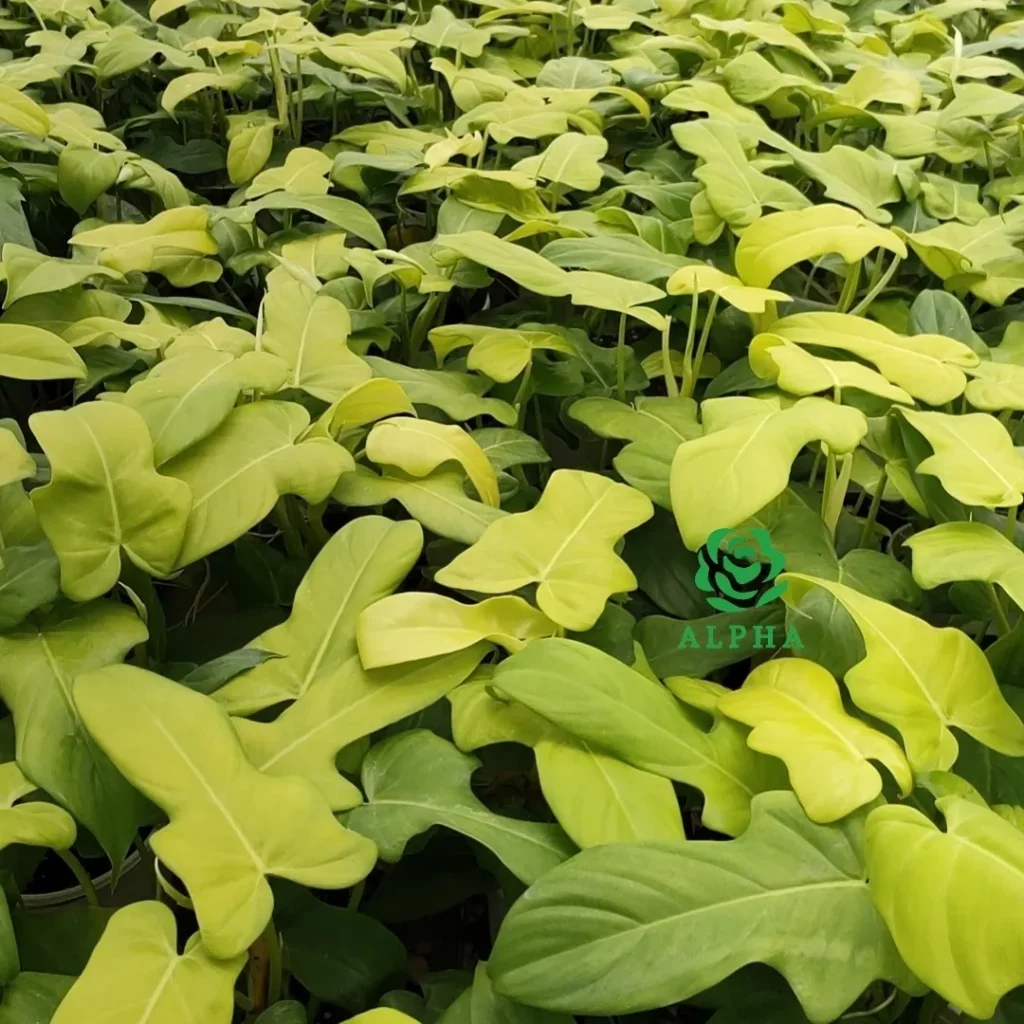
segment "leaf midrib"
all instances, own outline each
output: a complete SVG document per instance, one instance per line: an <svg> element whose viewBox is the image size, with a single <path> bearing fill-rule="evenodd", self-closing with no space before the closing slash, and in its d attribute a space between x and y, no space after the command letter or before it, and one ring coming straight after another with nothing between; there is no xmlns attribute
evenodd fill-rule
<svg viewBox="0 0 1024 1024"><path fill-rule="evenodd" d="M798 893L850 888L868 888L863 880L845 878L841 880L832 880L770 890L696 907L652 921L634 925L628 928L558 952L545 959L549 962L561 957L569 956L578 961L588 951L608 943L613 943L627 937L632 941L637 934L647 932L653 929L668 926L709 913L763 900L786 897ZM507 972L506 977L516 972L514 970Z"/></svg>
<svg viewBox="0 0 1024 1024"><path fill-rule="evenodd" d="M161 720L146 707L144 711L156 730L161 733L206 794L211 804L218 810L248 856L261 875L265 875L270 871L249 841L244 831L200 770L174 736L164 725Z"/></svg>
<svg viewBox="0 0 1024 1024"><path fill-rule="evenodd" d="M439 823L445 823L445 818L453 818L490 828L547 851L562 853L557 847L544 842L539 838L504 825L501 816L492 813L484 807L477 812L430 803L425 801L371 798L365 807L370 808L388 806L427 811L439 818ZM546 823L523 821L521 825L542 825Z"/></svg>
<svg viewBox="0 0 1024 1024"><path fill-rule="evenodd" d="M216 485L199 497L195 499L192 510L193 516L196 509L203 505L214 495L240 477L265 461L284 451L297 447L290 439L287 443L266 452L247 463L230 475L220 480Z"/></svg>
<svg viewBox="0 0 1024 1024"><path fill-rule="evenodd" d="M935 424L939 430L952 439L954 444L959 443L965 448L995 476L1004 487L1009 490L1020 491L1012 483L996 469L995 465L985 458L983 454L971 444L963 434L959 434L948 428L942 420L935 420Z"/></svg>
<svg viewBox="0 0 1024 1024"><path fill-rule="evenodd" d="M384 531L364 558L345 593L323 636L315 654L302 678L300 685L299 696L306 692L320 667L329 645L333 639L341 619L347 610L355 590L365 575L369 565L385 540L392 532L390 527Z"/></svg>
<svg viewBox="0 0 1024 1024"><path fill-rule="evenodd" d="M234 368L234 360L227 362L221 362L197 380L183 393L178 398L170 414L166 417L165 422L153 439L153 446L155 450L176 417L181 414L186 404L193 394L201 388L209 379L228 367Z"/></svg>
<svg viewBox="0 0 1024 1024"><path fill-rule="evenodd" d="M115 543L115 547L120 547L122 542L122 531L112 476L104 452L87 419L83 417L82 426L95 449L104 477L107 495L110 506Z"/></svg>

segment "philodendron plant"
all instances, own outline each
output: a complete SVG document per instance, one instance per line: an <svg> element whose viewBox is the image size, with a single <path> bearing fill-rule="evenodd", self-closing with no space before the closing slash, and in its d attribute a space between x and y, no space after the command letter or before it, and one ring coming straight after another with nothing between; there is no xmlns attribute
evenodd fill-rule
<svg viewBox="0 0 1024 1024"><path fill-rule="evenodd" d="M924 1024L1024 1018L1024 457L1024 8L1009 0L158 0L11 0L0 21L0 1024L551 1024L643 1013L672 1024Z"/></svg>

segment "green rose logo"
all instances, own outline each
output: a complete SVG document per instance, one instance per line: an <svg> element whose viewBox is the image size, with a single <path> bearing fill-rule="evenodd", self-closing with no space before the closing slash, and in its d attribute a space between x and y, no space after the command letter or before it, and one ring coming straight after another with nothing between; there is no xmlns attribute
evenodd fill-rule
<svg viewBox="0 0 1024 1024"><path fill-rule="evenodd" d="M702 591L709 594L708 603L718 611L733 612L762 606L779 597L787 587L786 582L774 583L775 579L784 568L785 556L773 547L768 531L761 528L738 530L723 528L713 532L698 553L699 568L695 576L695 585Z"/></svg>

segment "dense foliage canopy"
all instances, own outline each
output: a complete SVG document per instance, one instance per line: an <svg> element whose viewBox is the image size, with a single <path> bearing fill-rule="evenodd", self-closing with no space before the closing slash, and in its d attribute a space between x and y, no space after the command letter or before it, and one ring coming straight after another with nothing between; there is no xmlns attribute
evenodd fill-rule
<svg viewBox="0 0 1024 1024"><path fill-rule="evenodd" d="M0 1024L327 1024L551 1024L640 1013L685 1024L933 1024L958 1018L1024 1020L1024 485L1024 302L1024 9L1004 0L445 0L18 0L0 14L0 405Z"/></svg>

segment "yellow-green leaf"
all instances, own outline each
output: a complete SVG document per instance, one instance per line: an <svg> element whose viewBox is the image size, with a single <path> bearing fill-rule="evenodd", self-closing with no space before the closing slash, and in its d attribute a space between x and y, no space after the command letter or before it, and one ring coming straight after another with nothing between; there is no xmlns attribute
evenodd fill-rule
<svg viewBox="0 0 1024 1024"><path fill-rule="evenodd" d="M358 618L357 641L363 667L374 669L440 655L463 649L484 640L499 644L511 653L520 650L531 640L557 634L558 626L518 595L509 595L490 598L468 606L438 593L406 592L385 597L366 608Z"/></svg>
<svg viewBox="0 0 1024 1024"><path fill-rule="evenodd" d="M457 746L467 752L493 743L516 742L533 747L542 791L558 822L580 848L609 843L654 840L685 841L679 805L670 779L637 768L573 736L544 719L523 705L497 700L490 692L490 678L475 678L447 694L452 707L452 733Z"/></svg>
<svg viewBox="0 0 1024 1024"><path fill-rule="evenodd" d="M432 329L428 336L440 366L449 353L463 347L472 347L466 363L470 370L479 370L496 381L504 383L515 379L530 364L534 350L556 351L569 355L576 355L577 351L561 334L538 325L528 325L521 328L504 328L470 324L451 324Z"/></svg>
<svg viewBox="0 0 1024 1024"><path fill-rule="evenodd" d="M357 385L334 402L320 417L310 429L311 434L333 437L337 440L348 432L383 418L404 413L415 416L415 409L401 385L385 378L374 378Z"/></svg>
<svg viewBox="0 0 1024 1024"><path fill-rule="evenodd" d="M340 301L327 295L315 293L311 288L294 278L282 267L268 275L268 289L263 306L264 318L263 349L283 360L291 371L284 385L301 389L326 402L332 402L372 376L371 368L346 346L351 324L348 310Z"/></svg>
<svg viewBox="0 0 1024 1024"><path fill-rule="evenodd" d="M803 658L783 658L770 661L752 671L739 691L726 693L718 702L718 708L725 714L753 728L746 741L755 750L778 757L786 763L792 786L811 820L821 823L835 822L875 799L882 790L882 777L870 761L878 761L890 771L905 797L913 788L913 777L902 750L895 742L845 711L837 682L825 668Z"/></svg>
<svg viewBox="0 0 1024 1024"><path fill-rule="evenodd" d="M247 189L245 194L247 199L254 199L277 190L306 194L326 195L329 189L328 176L333 160L321 151L307 147L299 147L289 152L282 166L262 171Z"/></svg>
<svg viewBox="0 0 1024 1024"><path fill-rule="evenodd" d="M30 135L45 139L50 129L50 120L44 109L30 98L8 85L0 84L0 120L18 130Z"/></svg>
<svg viewBox="0 0 1024 1024"><path fill-rule="evenodd" d="M804 209L770 214L757 220L746 229L736 247L735 264L738 275L747 284L765 288L784 270L802 261L837 252L848 263L857 262L878 246L902 257L906 257L906 246L894 233L870 221L848 207L831 204L823 204Z"/></svg>
<svg viewBox="0 0 1024 1024"><path fill-rule="evenodd" d="M524 158L513 165L513 169L537 178L563 185L570 189L591 192L599 188L603 173L599 163L607 153L609 143L602 135L589 135L573 132L559 135L550 142L543 152L536 156Z"/></svg>
<svg viewBox="0 0 1024 1024"><path fill-rule="evenodd" d="M229 142L227 157L227 167L229 179L232 184L239 185L251 180L263 168L270 156L273 146L275 123L253 124L237 132Z"/></svg>
<svg viewBox="0 0 1024 1024"><path fill-rule="evenodd" d="M785 410L774 403L748 397L709 399L702 404L704 436L678 446L673 459L670 482L672 506L684 543L692 551L700 547L714 529L739 525L785 491L793 462L804 446L819 440L837 455L852 451L867 433L867 422L861 411L817 398L804 398Z"/></svg>
<svg viewBox="0 0 1024 1024"><path fill-rule="evenodd" d="M261 401L236 407L213 433L162 466L162 473L188 485L192 498L185 535L178 557L178 566L186 565L235 540L267 515L282 494L296 494L313 504L326 500L342 472L353 465L350 454L329 438L317 437L295 443L309 423L309 415L303 407L289 402Z"/></svg>
<svg viewBox="0 0 1024 1024"><path fill-rule="evenodd" d="M814 312L797 314L775 321L770 328L771 334L801 346L808 345L845 351L875 365L883 376L912 396L932 405L940 405L962 394L967 384L965 370L978 366L979 358L966 344L938 334L902 336L877 322L847 314Z"/></svg>
<svg viewBox="0 0 1024 1024"><path fill-rule="evenodd" d="M966 384L965 395L968 401L974 408L987 412L999 412L1006 409L1017 411L1024 410L1024 367L1008 362L1000 362L993 360L983 360L968 371L972 379Z"/></svg>
<svg viewBox="0 0 1024 1024"><path fill-rule="evenodd" d="M437 236L435 243L439 250L450 250L463 258L471 260L508 277L536 294L558 297L570 294L569 274L558 266L529 249L501 239L481 230L471 230L455 234L444 234Z"/></svg>
<svg viewBox="0 0 1024 1024"><path fill-rule="evenodd" d="M450 743L427 729L414 729L394 734L373 746L361 765L361 781L368 801L352 810L346 819L352 828L374 839L379 848L381 859L391 864L400 860L410 839L439 824L468 836L490 849L516 877L528 884L573 855L576 849L558 825L501 816L488 809L471 790L471 775L480 762L460 752Z"/></svg>
<svg viewBox="0 0 1024 1024"><path fill-rule="evenodd" d="M595 474L572 470L558 470L551 476L537 505L531 511L510 515L490 525L478 542L436 573L436 580L445 586L491 594L511 592L531 583L538 583L537 602L542 611L561 626L580 632L594 626L610 595L634 589L638 582L626 563L615 553L614 546L625 534L653 516L651 501L637 490Z"/></svg>
<svg viewBox="0 0 1024 1024"><path fill-rule="evenodd" d="M501 503L496 473L486 455L469 433L457 425L445 425L428 420L409 417L396 417L375 424L366 440L366 455L376 463L397 466L406 473L417 478L425 477L443 464L452 461L460 463L484 504L496 507Z"/></svg>
<svg viewBox="0 0 1024 1024"><path fill-rule="evenodd" d="M945 820L944 831L914 807L903 805L883 806L871 812L866 825L867 864L873 901L883 917L904 960L918 978L973 1019L991 1019L1002 996L1024 982L1019 935L1019 907L1024 896L1024 834L994 811L963 797L950 795L935 801Z"/></svg>
<svg viewBox="0 0 1024 1024"><path fill-rule="evenodd" d="M784 338L774 334L758 334L749 347L748 356L751 367L758 376L775 382L783 390L795 395L804 396L827 391L839 393L848 388L854 388L898 403L913 404L913 398L904 390L890 383L881 373L852 360L834 360L816 356Z"/></svg>
<svg viewBox="0 0 1024 1024"><path fill-rule="evenodd" d="M706 796L701 818L710 829L739 836L749 823L751 798L762 789L777 788L775 778L765 771L767 760L746 747L743 728L727 720L717 720L709 731L662 686L596 648L573 641L558 638L537 640L499 665L494 677L495 688L585 743L642 769L699 788Z"/></svg>
<svg viewBox="0 0 1024 1024"><path fill-rule="evenodd" d="M393 522L380 516L364 516L346 525L323 547L299 584L289 619L251 640L248 646L277 655L234 679L215 693L215 699L233 713L247 714L284 701L299 699L315 682L333 677L356 652L356 628L359 614L368 606L395 590L418 559L423 543L422 530L416 522Z"/></svg>
<svg viewBox="0 0 1024 1024"><path fill-rule="evenodd" d="M708 203L719 217L739 232L761 217L762 207L785 211L803 209L811 204L799 189L789 183L769 176L751 165L740 142L737 130L728 121L704 119L676 123L672 127L673 138L682 149L697 156L701 162L694 172L694 177L705 185Z"/></svg>
<svg viewBox="0 0 1024 1024"><path fill-rule="evenodd" d="M298 777L276 778L258 772L248 761L226 713L208 697L142 669L118 665L81 675L74 684L75 699L89 732L125 776L168 815L170 823L149 836L154 854L185 883L198 919L204 945L217 959L230 959L243 953L259 936L272 916L273 898L267 876L279 876L315 888L342 888L354 885L371 870L377 857L373 844L343 828L332 816L328 803L312 783Z"/></svg>
<svg viewBox="0 0 1024 1024"><path fill-rule="evenodd" d="M300 776L312 782L326 798L335 812L350 809L363 801L360 792L337 771L336 761L339 750L435 703L472 673L491 647L481 642L459 652L383 670L367 671L354 656L333 672L320 674L301 697L271 723L234 719L234 726L250 761L261 771L274 776Z"/></svg>
<svg viewBox="0 0 1024 1024"><path fill-rule="evenodd" d="M984 413L959 415L903 409L902 413L911 425L924 436L933 449L933 454L922 461L916 468L917 473L935 476L950 495L969 506L1008 507L1020 505L1024 499L1024 457L1017 450L1005 426L994 416Z"/></svg>
<svg viewBox="0 0 1024 1024"><path fill-rule="evenodd" d="M978 581L1000 586L1019 607L1024 611L1024 553L1014 543L992 527L979 522L949 522L930 528L909 538L904 543L912 550L914 579L922 588L931 589L944 584L965 580Z"/></svg>
<svg viewBox="0 0 1024 1024"><path fill-rule="evenodd" d="M780 291L746 285L737 277L723 272L708 264L690 264L675 271L668 280L665 290L671 295L690 295L711 291L733 306L747 313L763 313L768 302L788 301L791 296Z"/></svg>
<svg viewBox="0 0 1024 1024"><path fill-rule="evenodd" d="M333 493L334 498L343 505L359 507L381 506L392 500L398 501L412 517L434 534L469 545L475 543L492 523L508 515L502 509L484 504L469 497L465 490L465 475L461 468L443 466L420 480L395 471L380 476L362 467L343 475Z"/></svg>
<svg viewBox="0 0 1024 1024"><path fill-rule="evenodd" d="M17 763L30 779L69 811L100 843L112 863L119 868L149 807L119 774L85 729L70 692L76 675L121 661L133 647L148 640L147 628L130 606L110 600L58 607L35 624L24 623L0 637L0 696L14 719Z"/></svg>
<svg viewBox="0 0 1024 1024"><path fill-rule="evenodd" d="M35 474L37 470L36 462L28 453L11 430L0 428L0 487L22 480Z"/></svg>
<svg viewBox="0 0 1024 1024"><path fill-rule="evenodd" d="M239 91L253 80L252 72L238 71L221 73L215 71L180 74L171 80L161 97L161 106L167 113L172 114L180 103L204 89L209 88L235 93Z"/></svg>
<svg viewBox="0 0 1024 1024"><path fill-rule="evenodd" d="M841 604L852 617L863 638L865 654L843 677L853 701L863 710L900 731L908 759L915 772L948 769L956 760L959 745L950 727L961 729L979 742L1010 756L1024 756L1024 725L1001 694L990 666L980 648L962 631L954 627L937 628L922 619L866 595L843 584L788 572L779 579L789 583L782 598L798 614L802 598L816 587L826 591Z"/></svg>
<svg viewBox="0 0 1024 1024"><path fill-rule="evenodd" d="M7 291L4 301L4 309L24 298L68 289L93 277L102 277L119 280L122 276L120 272L104 266L55 258L14 243L4 243L2 253L3 270L6 277ZM70 298L66 297L63 301L71 302ZM94 293L85 293L91 297Z"/></svg>
<svg viewBox="0 0 1024 1024"><path fill-rule="evenodd" d="M631 315L657 330L662 330L665 320L664 315L641 304L657 301L665 297L664 291L657 286L644 282L630 280L614 275L596 271L573 270L567 274L572 303Z"/></svg>
<svg viewBox="0 0 1024 1024"><path fill-rule="evenodd" d="M76 980L54 1014L51 1024L181 1024L183 1007L191 1024L224 1024L233 1014L235 982L247 959L244 952L227 959L214 959L197 933L189 939L182 954L177 953L177 927L172 909L156 901L143 901L123 907L109 920L80 977Z"/></svg>
<svg viewBox="0 0 1024 1024"><path fill-rule="evenodd" d="M115 585L120 574L122 549L135 565L152 575L165 576L171 573L183 541L192 495L185 482L162 476L155 471L152 443L145 422L137 412L123 405L106 402L88 402L70 409L37 413L30 418L31 428L48 456L52 471L50 484L32 491L31 498L41 524L61 563L61 590L75 601L87 601L99 596Z"/></svg>
<svg viewBox="0 0 1024 1024"><path fill-rule="evenodd" d="M156 271L165 275L172 284L181 285L192 283L195 272L194 258L218 253L218 244L209 230L208 213L201 207L178 207L159 214L144 224L117 223L81 232L71 238L71 245L100 249L99 264L124 274L133 271ZM199 260L200 268L209 263L216 276L199 278L214 280L220 275L220 265L210 260Z"/></svg>
<svg viewBox="0 0 1024 1024"><path fill-rule="evenodd" d="M151 434L156 465L161 465L214 431L231 411L241 392L248 389L276 391L283 382L288 369L283 362L267 352L246 352L236 359L230 353L209 349L196 349L158 363L145 378L133 384L124 394L123 403L142 415Z"/></svg>
<svg viewBox="0 0 1024 1024"><path fill-rule="evenodd" d="M28 780L14 761L0 765L0 849L16 843L35 846L48 847L57 850L67 850L74 843L76 836L75 820L66 811L48 802L34 801L19 804L18 801L36 790L35 784Z"/></svg>

